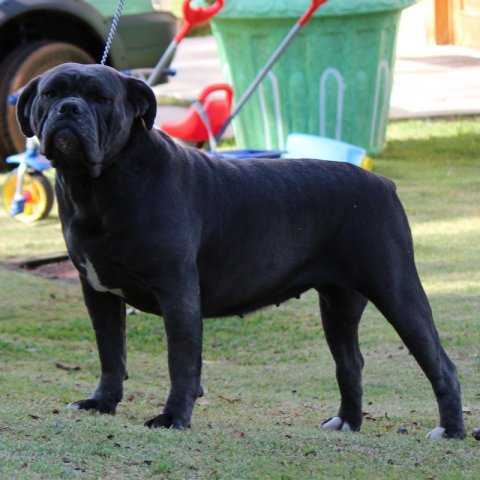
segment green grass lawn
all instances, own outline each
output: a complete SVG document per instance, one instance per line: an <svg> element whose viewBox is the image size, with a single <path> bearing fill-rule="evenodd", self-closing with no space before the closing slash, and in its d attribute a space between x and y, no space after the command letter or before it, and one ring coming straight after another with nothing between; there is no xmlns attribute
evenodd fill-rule
<svg viewBox="0 0 480 480"><path fill-rule="evenodd" d="M66 410L66 403L83 397L94 387L99 367L93 337L78 287L0 269L0 478L39 479L141 479L148 478L171 479L406 479L478 479L480 468L480 443L474 440L430 442L423 437L437 422L437 409L430 386L389 325L371 306L366 310L361 329L361 343L366 362L364 373L365 421L361 434L323 433L319 428L320 421L336 412L339 396L334 376L334 366L323 337L315 295L309 293L300 300L240 318L206 321L203 383L207 393L195 409L192 431L148 431L141 424L160 411L168 389L164 330L161 319L145 314L129 317L129 372L124 401L113 418ZM454 121L422 121L391 124L388 147L376 164L376 171L395 180L411 221L419 270L431 302L444 345L457 365L461 378L468 431L480 423L480 118ZM63 249L57 218L29 227L20 225L0 213L0 259L56 252ZM56 368L56 362L82 367L76 372ZM396 433L401 426L408 428L407 436Z"/></svg>

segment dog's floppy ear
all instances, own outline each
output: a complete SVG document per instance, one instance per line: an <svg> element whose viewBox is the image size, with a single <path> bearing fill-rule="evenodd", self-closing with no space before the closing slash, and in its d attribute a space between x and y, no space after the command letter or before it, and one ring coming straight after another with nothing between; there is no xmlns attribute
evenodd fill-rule
<svg viewBox="0 0 480 480"><path fill-rule="evenodd" d="M157 108L156 99L152 89L143 81L135 78L127 78L127 98L134 108L136 118L141 118L144 122L145 125L148 130L152 129L156 115Z"/></svg>
<svg viewBox="0 0 480 480"><path fill-rule="evenodd" d="M17 103L17 119L22 131L26 137L31 137L35 135L35 134L32 128L30 120L32 105L37 92L37 87L40 77L36 77L27 84L22 90Z"/></svg>

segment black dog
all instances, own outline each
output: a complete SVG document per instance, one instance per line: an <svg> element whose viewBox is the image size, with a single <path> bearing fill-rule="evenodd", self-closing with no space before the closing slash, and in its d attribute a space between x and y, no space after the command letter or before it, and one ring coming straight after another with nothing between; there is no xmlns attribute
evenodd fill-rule
<svg viewBox="0 0 480 480"><path fill-rule="evenodd" d="M429 436L464 437L459 383L453 365L440 344L429 305L415 268L411 235L405 214L391 181L346 164L308 160L217 160L198 150L180 147L160 131L152 130L156 109L154 94L142 81L125 77L109 67L65 64L32 81L24 90L18 102L18 119L26 136L37 135L57 171L56 190L65 240L72 259L80 273L85 300L95 330L101 363L101 380L91 398L74 403L76 408L113 413L122 398L123 382L126 376L125 330L125 303L164 317L168 341L168 358L172 388L162 414L145 423L150 427L188 428L195 400L201 395L202 318L242 314L266 306L283 302L313 288L319 292L322 319L328 343L336 363L342 402L337 416L323 423L324 428L359 431L362 419L361 355L357 335L360 318L368 300L372 301L392 324L429 379L439 403L440 425Z"/></svg>

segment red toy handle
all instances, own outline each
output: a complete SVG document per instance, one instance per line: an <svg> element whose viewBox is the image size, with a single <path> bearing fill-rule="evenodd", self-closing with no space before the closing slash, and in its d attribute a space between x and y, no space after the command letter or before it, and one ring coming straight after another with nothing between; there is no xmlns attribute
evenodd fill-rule
<svg viewBox="0 0 480 480"><path fill-rule="evenodd" d="M309 8L301 18L298 23L303 27L309 21L311 17L319 7L323 4L327 2L327 0L313 0L312 3Z"/></svg>
<svg viewBox="0 0 480 480"><path fill-rule="evenodd" d="M204 88L198 98L198 101L203 104L209 95L215 92L220 91L224 91L226 94L227 103L230 111L233 101L233 97L234 93L232 87L228 84L222 83L217 84L213 84Z"/></svg>
<svg viewBox="0 0 480 480"><path fill-rule="evenodd" d="M175 37L175 42L180 43L188 33L192 27L199 25L206 22L217 14L224 6L224 0L216 0L215 3L208 7L193 8L190 3L190 0L185 0L183 4L183 18L184 22L180 30Z"/></svg>

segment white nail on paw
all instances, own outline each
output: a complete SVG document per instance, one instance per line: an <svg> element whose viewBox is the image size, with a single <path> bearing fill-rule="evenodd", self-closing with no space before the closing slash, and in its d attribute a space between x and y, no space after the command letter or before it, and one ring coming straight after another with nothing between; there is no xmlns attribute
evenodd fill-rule
<svg viewBox="0 0 480 480"><path fill-rule="evenodd" d="M445 428L441 427L436 427L436 428L429 432L427 436L428 439L433 440L439 440L443 438L444 438L445 430Z"/></svg>
<svg viewBox="0 0 480 480"><path fill-rule="evenodd" d="M66 408L69 409L75 410L79 410L79 405L76 403L71 403L67 404Z"/></svg>
<svg viewBox="0 0 480 480"><path fill-rule="evenodd" d="M343 421L342 418L338 417L334 417L332 418L321 425L321 428L328 430L336 431L351 432L352 430L349 424L348 423Z"/></svg>
<svg viewBox="0 0 480 480"><path fill-rule="evenodd" d="M344 422L344 423L341 429L342 432L352 432L352 430L350 426L347 422Z"/></svg>
<svg viewBox="0 0 480 480"><path fill-rule="evenodd" d="M341 418L339 417L334 417L332 418L321 425L321 428L328 430L339 430L341 427L343 422Z"/></svg>

